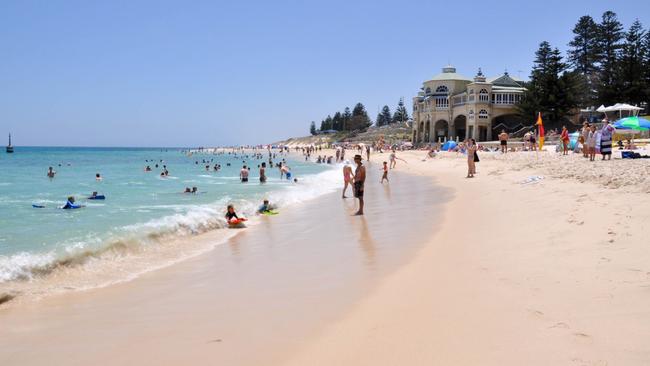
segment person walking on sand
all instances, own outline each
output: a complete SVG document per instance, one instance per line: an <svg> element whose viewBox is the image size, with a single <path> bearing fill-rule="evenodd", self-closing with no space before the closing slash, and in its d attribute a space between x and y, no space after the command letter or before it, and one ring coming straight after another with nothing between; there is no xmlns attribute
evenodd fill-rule
<svg viewBox="0 0 650 366"><path fill-rule="evenodd" d="M388 165L386 161L385 162L384 160L382 169L383 171L382 177L380 182L382 185L385 179L387 183L388 181L389 183L388 174Z"/></svg>
<svg viewBox="0 0 650 366"><path fill-rule="evenodd" d="M367 157L366 159L369 163L370 159L370 155L371 149L370 145L367 145L365 149L366 149L366 155Z"/></svg>
<svg viewBox="0 0 650 366"><path fill-rule="evenodd" d="M345 161L345 165L343 167L343 172L344 186L342 194L342 198L348 198L345 194L349 184L351 184L352 180L353 178L354 180L354 175L352 171L352 168L349 161Z"/></svg>
<svg viewBox="0 0 650 366"><path fill-rule="evenodd" d="M568 150L569 142L570 140L568 131L565 125L564 127L563 125L562 130L560 137L560 140L562 144L563 148L563 155L568 155Z"/></svg>
<svg viewBox="0 0 650 366"><path fill-rule="evenodd" d="M475 153L477 148L475 143L474 143L472 139L468 139L467 141L466 139L466 145L468 168L467 178L473 178L475 173L476 173L475 164Z"/></svg>
<svg viewBox="0 0 650 366"><path fill-rule="evenodd" d="M502 153L507 153L507 144L509 136L507 132L504 130L502 130L498 137L500 142L501 150Z"/></svg>
<svg viewBox="0 0 650 366"><path fill-rule="evenodd" d="M354 180L353 187L354 195L359 201L359 209L355 214L356 216L363 215L364 203L364 187L366 176L366 170L362 163L362 159L361 155L354 155L354 160L357 165L354 176Z"/></svg>

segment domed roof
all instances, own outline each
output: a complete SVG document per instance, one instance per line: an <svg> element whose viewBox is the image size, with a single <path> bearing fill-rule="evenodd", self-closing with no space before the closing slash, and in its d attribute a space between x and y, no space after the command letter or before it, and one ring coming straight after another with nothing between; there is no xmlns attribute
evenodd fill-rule
<svg viewBox="0 0 650 366"><path fill-rule="evenodd" d="M450 65L446 65L448 66L442 68L442 73L439 74L435 76L431 79L431 81L454 80L471 81L470 79L460 74L456 73L456 68Z"/></svg>

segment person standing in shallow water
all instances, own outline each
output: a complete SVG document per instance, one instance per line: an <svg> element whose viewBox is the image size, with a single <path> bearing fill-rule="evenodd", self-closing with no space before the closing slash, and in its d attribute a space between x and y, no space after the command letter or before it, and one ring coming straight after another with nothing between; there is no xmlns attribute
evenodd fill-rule
<svg viewBox="0 0 650 366"><path fill-rule="evenodd" d="M359 201L359 208L355 215L363 215L364 203L364 187L366 176L366 170L362 163L362 159L361 155L355 155L354 160L357 165L354 176L354 183L353 185L354 195Z"/></svg>
<svg viewBox="0 0 650 366"><path fill-rule="evenodd" d="M345 194L349 184L352 183L352 179L354 178L354 175L352 171L352 168L349 161L345 161L345 164L343 168L343 172L344 186L342 194L342 198L348 198Z"/></svg>
<svg viewBox="0 0 650 366"><path fill-rule="evenodd" d="M266 170L266 163L264 162L262 162L259 170L260 178L259 176L260 183L265 183L266 181L265 168Z"/></svg>

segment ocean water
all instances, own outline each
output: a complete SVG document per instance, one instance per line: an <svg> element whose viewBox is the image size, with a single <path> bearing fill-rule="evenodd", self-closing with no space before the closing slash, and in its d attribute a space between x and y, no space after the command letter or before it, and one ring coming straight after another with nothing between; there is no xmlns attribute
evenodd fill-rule
<svg viewBox="0 0 650 366"><path fill-rule="evenodd" d="M253 218L251 225L255 224L254 211L266 197L281 210L331 191L337 187L338 170L331 166L304 162L299 155L275 156L274 164L285 158L298 182L281 180L278 168L267 167L267 184L259 184L257 166L263 161L269 162L268 153L262 149L263 157L260 161L250 152L246 155L225 150L223 154L201 153L189 154L179 149L74 148L17 147L15 154L0 154L0 287L17 288L10 284L35 282L58 272L75 268L77 278L101 263L112 272L127 275L129 258L152 267L162 264L148 259L156 257L158 250L166 252L161 258L176 260L195 252L184 246L185 238L208 232L225 239L236 230L226 228L224 216L226 204L235 204L238 213ZM251 167L250 182L246 184L239 183L239 171L244 163ZM69 195L86 208L71 210L60 209ZM106 196L105 200L86 200L93 191ZM198 187L199 194L182 194L185 187ZM46 176L49 165L57 172L52 180ZM164 164L170 172L165 179L159 175ZM217 172L212 169L218 162L222 169ZM103 179L95 180L95 173L100 173ZM146 164L153 169L145 173ZM45 208L33 208L34 203ZM206 163L212 167L206 172ZM145 269L140 264L138 271Z"/></svg>

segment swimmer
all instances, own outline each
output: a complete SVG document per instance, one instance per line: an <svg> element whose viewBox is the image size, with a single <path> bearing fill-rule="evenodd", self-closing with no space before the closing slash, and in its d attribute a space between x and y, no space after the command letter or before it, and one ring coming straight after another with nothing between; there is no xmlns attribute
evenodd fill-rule
<svg viewBox="0 0 650 366"><path fill-rule="evenodd" d="M192 193L191 189L188 187L186 187L183 192L184 193Z"/></svg>
<svg viewBox="0 0 650 366"><path fill-rule="evenodd" d="M51 178L55 178L54 177L56 173L56 171L54 171L52 167L50 167L48 168L47 177Z"/></svg>
<svg viewBox="0 0 650 366"><path fill-rule="evenodd" d="M103 179L99 173L98 174L97 172L95 177L97 181L101 181Z"/></svg>
<svg viewBox="0 0 650 366"><path fill-rule="evenodd" d="M198 191L197 187L193 186L195 187L192 187L191 193L196 194Z"/></svg>
<svg viewBox="0 0 650 366"><path fill-rule="evenodd" d="M85 206L76 205L75 203L75 200L73 196L69 196L67 199L66 204L62 207L60 208L65 209L73 209L83 207Z"/></svg>

